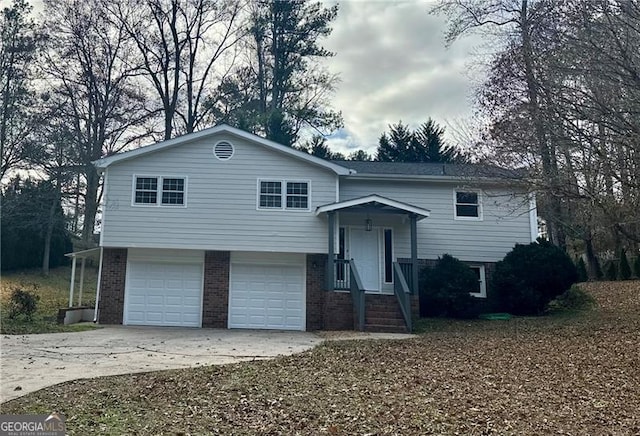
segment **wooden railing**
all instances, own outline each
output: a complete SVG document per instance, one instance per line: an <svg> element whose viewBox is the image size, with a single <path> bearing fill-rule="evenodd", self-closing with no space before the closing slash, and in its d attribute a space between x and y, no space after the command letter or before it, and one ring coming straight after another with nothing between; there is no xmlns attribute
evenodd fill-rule
<svg viewBox="0 0 640 436"><path fill-rule="evenodd" d="M411 292L402 267L398 262L393 262L394 280L394 292L397 298L408 332L411 333L412 329Z"/></svg>
<svg viewBox="0 0 640 436"><path fill-rule="evenodd" d="M364 331L365 323L365 291L353 260L349 260L350 290L353 302L354 311L357 318L357 327L359 331Z"/></svg>

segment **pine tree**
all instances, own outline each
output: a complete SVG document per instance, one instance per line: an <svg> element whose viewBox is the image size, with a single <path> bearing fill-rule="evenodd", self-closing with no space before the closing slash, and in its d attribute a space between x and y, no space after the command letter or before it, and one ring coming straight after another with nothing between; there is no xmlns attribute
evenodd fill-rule
<svg viewBox="0 0 640 436"><path fill-rule="evenodd" d="M611 261L608 266L606 270L606 279L610 281L613 281L617 280L617 272L616 263L613 261Z"/></svg>
<svg viewBox="0 0 640 436"><path fill-rule="evenodd" d="M634 271L636 278L640 279L640 255L637 255L633 264L634 266Z"/></svg>
<svg viewBox="0 0 640 436"><path fill-rule="evenodd" d="M588 281L588 276L586 268L586 265L583 258L581 257L580 257L577 263L577 267L578 279L579 282L584 282Z"/></svg>
<svg viewBox="0 0 640 436"><path fill-rule="evenodd" d="M622 249L620 254L620 258L618 272L618 280L629 280L631 276L631 269L624 249Z"/></svg>

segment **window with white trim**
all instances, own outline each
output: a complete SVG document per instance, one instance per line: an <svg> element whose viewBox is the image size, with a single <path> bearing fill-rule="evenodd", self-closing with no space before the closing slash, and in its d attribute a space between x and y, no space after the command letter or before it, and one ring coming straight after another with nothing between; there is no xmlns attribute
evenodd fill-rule
<svg viewBox="0 0 640 436"><path fill-rule="evenodd" d="M137 205L166 206L185 206L185 195L186 179L183 177L161 177L135 176L133 204Z"/></svg>
<svg viewBox="0 0 640 436"><path fill-rule="evenodd" d="M309 210L309 182L305 181L289 181L267 180L259 180L258 187L259 191L258 196L258 209L276 209L299 210Z"/></svg>
<svg viewBox="0 0 640 436"><path fill-rule="evenodd" d="M484 265L471 265L470 268L475 274L477 278L477 288L470 292L470 295L480 298L486 298L486 288L485 269Z"/></svg>
<svg viewBox="0 0 640 436"><path fill-rule="evenodd" d="M454 197L455 219L482 220L482 212L481 195L479 191L470 191L454 190Z"/></svg>

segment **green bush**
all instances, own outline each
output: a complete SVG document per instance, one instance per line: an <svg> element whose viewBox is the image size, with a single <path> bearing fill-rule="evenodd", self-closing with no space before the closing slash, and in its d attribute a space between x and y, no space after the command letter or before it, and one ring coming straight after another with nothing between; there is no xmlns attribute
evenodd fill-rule
<svg viewBox="0 0 640 436"><path fill-rule="evenodd" d="M595 272L594 270L596 280L602 280L602 279L604 276L599 259L596 257L594 258L595 268Z"/></svg>
<svg viewBox="0 0 640 436"><path fill-rule="evenodd" d="M12 292L10 300L9 318L14 319L20 316L27 320L31 320L34 313L36 312L38 303L40 297L30 292L19 289L16 289Z"/></svg>
<svg viewBox="0 0 640 436"><path fill-rule="evenodd" d="M631 270L626 254L625 250L623 249L620 254L620 258L618 272L618 280L629 280L631 277Z"/></svg>
<svg viewBox="0 0 640 436"><path fill-rule="evenodd" d="M639 278L640 280L640 255L638 255L635 259L634 264L633 262L633 267L636 278Z"/></svg>
<svg viewBox="0 0 640 436"><path fill-rule="evenodd" d="M439 258L434 268L425 267L421 272L420 301L420 310L421 316L449 317L460 318L475 318L480 314L481 308L476 298L469 293L476 288L478 283L476 274L465 264L452 256L446 254Z"/></svg>
<svg viewBox="0 0 640 436"><path fill-rule="evenodd" d="M503 260L497 263L494 275L494 287L502 310L517 315L537 315L542 314L547 304L554 298L566 291L578 278L576 268L571 259L563 250L544 240L540 239L528 245L516 245L512 251L507 254Z"/></svg>
<svg viewBox="0 0 640 436"><path fill-rule="evenodd" d="M610 261L607 267L606 268L606 279L610 281L614 281L617 280L617 270L616 265L614 261Z"/></svg>
<svg viewBox="0 0 640 436"><path fill-rule="evenodd" d="M571 288L557 297L549 303L547 308L549 312L555 313L562 312L571 312L587 310L591 309L596 306L596 302L592 296L584 291L577 285L573 285Z"/></svg>
<svg viewBox="0 0 640 436"><path fill-rule="evenodd" d="M588 275L585 262L584 261L582 257L581 256L578 260L576 267L577 268L578 280L580 282L584 282L588 281Z"/></svg>

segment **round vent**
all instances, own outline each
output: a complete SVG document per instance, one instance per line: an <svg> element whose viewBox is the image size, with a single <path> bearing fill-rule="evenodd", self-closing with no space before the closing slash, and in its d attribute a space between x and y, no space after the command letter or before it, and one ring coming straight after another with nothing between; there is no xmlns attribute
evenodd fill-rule
<svg viewBox="0 0 640 436"><path fill-rule="evenodd" d="M225 141L219 141L214 147L213 151L216 158L220 160L228 160L234 155L234 150L233 145L229 142Z"/></svg>

